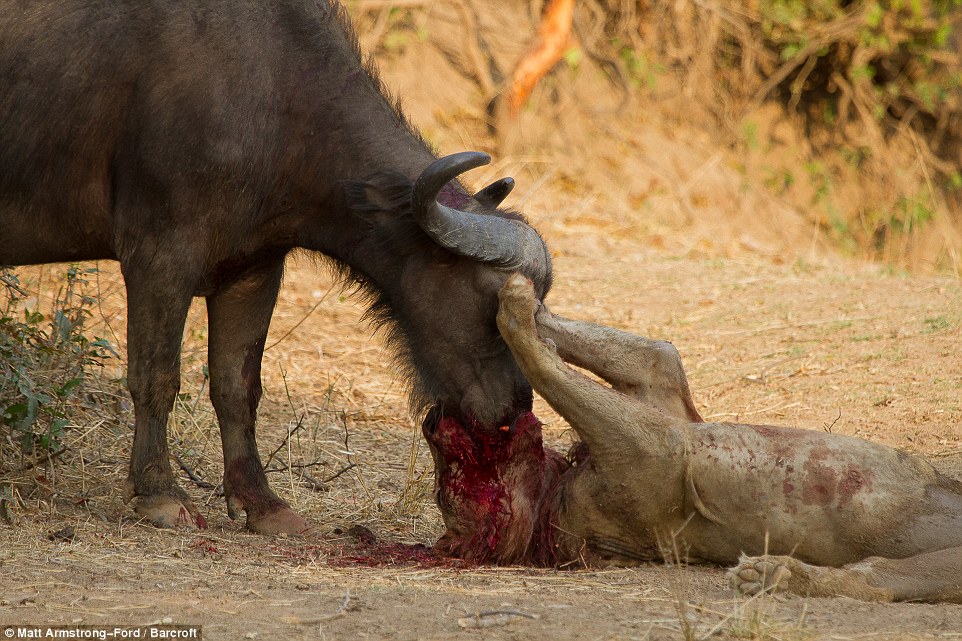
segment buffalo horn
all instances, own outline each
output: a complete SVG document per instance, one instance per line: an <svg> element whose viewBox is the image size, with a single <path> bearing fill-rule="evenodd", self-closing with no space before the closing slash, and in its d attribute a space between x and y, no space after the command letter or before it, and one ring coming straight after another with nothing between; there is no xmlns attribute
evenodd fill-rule
<svg viewBox="0 0 962 641"><path fill-rule="evenodd" d="M479 202L490 207L497 207L511 192L515 185L514 179L510 177L505 177L494 182L474 194L474 198Z"/></svg>
<svg viewBox="0 0 962 641"><path fill-rule="evenodd" d="M524 272L530 277L541 280L547 273L549 260L546 246L536 231L524 222L492 215L481 215L447 207L437 201L438 194L447 183L466 171L490 163L490 156L480 152L462 152L439 159L426 168L416 181L412 196L412 206L414 218L425 232L438 244L460 255L472 258L507 270ZM495 199L500 195L506 196L514 181L499 181L481 191Z"/></svg>

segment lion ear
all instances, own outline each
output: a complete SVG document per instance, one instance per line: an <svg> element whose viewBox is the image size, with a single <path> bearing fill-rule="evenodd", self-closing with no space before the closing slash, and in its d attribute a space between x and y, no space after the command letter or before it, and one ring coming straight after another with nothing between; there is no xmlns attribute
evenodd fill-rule
<svg viewBox="0 0 962 641"><path fill-rule="evenodd" d="M393 172L382 172L370 176L362 180L343 181L343 187L348 207L354 212L364 216L368 216L386 213L398 213L410 209L413 184L411 180L399 173Z"/></svg>

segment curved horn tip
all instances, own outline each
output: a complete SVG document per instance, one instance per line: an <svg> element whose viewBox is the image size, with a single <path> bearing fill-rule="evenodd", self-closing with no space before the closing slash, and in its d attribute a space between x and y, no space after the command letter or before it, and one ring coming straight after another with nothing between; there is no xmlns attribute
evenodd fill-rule
<svg viewBox="0 0 962 641"><path fill-rule="evenodd" d="M412 203L416 217L420 217L425 208L433 202L443 186L464 172L490 163L491 157L486 153L474 151L466 151L445 156L432 162L428 167L424 169L415 182L412 195Z"/></svg>
<svg viewBox="0 0 962 641"><path fill-rule="evenodd" d="M475 151L464 151L441 157L430 164L422 173L422 175L440 173L446 173L457 170L456 175L481 166L491 163L491 156L487 153Z"/></svg>
<svg viewBox="0 0 962 641"><path fill-rule="evenodd" d="M514 178L506 177L492 183L480 190L474 195L475 199L483 204L494 207L499 206L504 199L511 193L515 186Z"/></svg>

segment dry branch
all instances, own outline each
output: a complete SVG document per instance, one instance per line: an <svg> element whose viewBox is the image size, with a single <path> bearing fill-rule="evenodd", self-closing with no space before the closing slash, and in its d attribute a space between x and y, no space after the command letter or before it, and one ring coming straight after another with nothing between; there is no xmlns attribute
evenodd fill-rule
<svg viewBox="0 0 962 641"><path fill-rule="evenodd" d="M532 45L519 61L512 72L504 90L496 100L495 109L496 125L502 146L511 146L516 123L522 109L537 84L561 59L570 41L574 14L574 0L548 0L543 10L536 37Z"/></svg>
<svg viewBox="0 0 962 641"><path fill-rule="evenodd" d="M191 468L185 463L177 453L173 452L170 454L180 468L197 487L207 490L215 490L217 486L204 480Z"/></svg>
<svg viewBox="0 0 962 641"><path fill-rule="evenodd" d="M508 118L516 119L537 83L561 58L569 42L573 19L574 0L549 0L545 7L534 44L518 63L511 75L509 84L501 98L506 103Z"/></svg>

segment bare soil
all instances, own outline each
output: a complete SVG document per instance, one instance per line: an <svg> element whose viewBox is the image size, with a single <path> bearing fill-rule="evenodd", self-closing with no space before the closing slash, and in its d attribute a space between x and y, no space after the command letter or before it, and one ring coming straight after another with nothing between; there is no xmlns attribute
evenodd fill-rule
<svg viewBox="0 0 962 641"><path fill-rule="evenodd" d="M599 571L467 567L431 559L424 551L441 533L440 517L433 505L430 457L406 408L406 390L381 342L362 321L363 305L340 288L323 265L302 257L292 260L268 343L259 442L275 488L300 511L321 524L325 535L313 540L255 537L227 518L222 499L182 474L180 480L204 511L210 526L206 532L162 531L138 523L119 497L130 444L130 406L119 398L114 421L73 427L63 457L23 470L4 470L19 498L11 506L13 526L0 522L0 628L5 624L140 624L162 620L201 625L206 639L929 639L962 639L962 605L872 604L843 599L738 598L729 590L723 568L650 566ZM927 456L942 470L962 479L962 288L958 278L904 273L839 257L826 247L813 221L745 178L740 160L699 129L679 127L677 120L639 107L601 117L576 109L577 96L591 95L591 78L579 78L574 94L536 93L532 110L566 114L566 125L525 115L532 154L499 159L497 167L466 179L476 186L497 174L516 173L520 186L511 199L545 235L555 258L556 284L547 301L554 311L673 341L684 357L698 409L709 420L781 424L855 435ZM463 72L431 41L382 59L388 85L399 87L416 122L443 152L489 145ZM172 449L196 476L217 485L222 474L218 436L202 378L206 334L203 305L196 305L185 337L183 395L171 420ZM102 264L95 289L102 303L99 332L123 346L123 290L114 265ZM566 425L539 400L536 407L550 441L562 449L571 442ZM20 276L43 287L59 267L24 270ZM428 24L439 41L452 18L441 10ZM71 525L76 533L71 541L51 540L48 535ZM123 376L123 358L104 377ZM425 90L425 68L437 93Z"/></svg>

